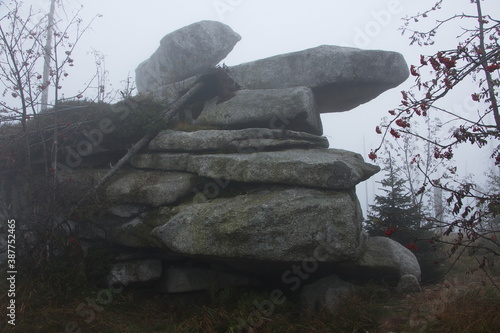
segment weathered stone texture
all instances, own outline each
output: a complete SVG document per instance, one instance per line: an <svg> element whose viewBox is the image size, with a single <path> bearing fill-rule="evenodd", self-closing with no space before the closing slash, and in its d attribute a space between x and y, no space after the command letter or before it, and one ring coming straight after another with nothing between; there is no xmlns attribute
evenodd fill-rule
<svg viewBox="0 0 500 333"><path fill-rule="evenodd" d="M212 126L227 129L237 129L253 127L257 127L273 129L285 129L311 133L312 134L321 135L323 131L320 117L316 110L313 94L309 88L301 87L296 88L251 90L243 90L237 91L234 97L225 102L219 104L215 104L215 100L207 104L195 123L199 125Z"/></svg>
<svg viewBox="0 0 500 333"><path fill-rule="evenodd" d="M335 192L298 188L285 190L242 195L226 199L214 199L207 203L195 204L187 207L153 232L166 246L172 250L186 255L213 256L221 258L270 260L275 261L301 261L309 258L317 247L326 245L331 249L328 261L332 262L357 259L364 245L360 240L362 215L359 203L353 193L345 192Z"/></svg>
<svg viewBox="0 0 500 333"><path fill-rule="evenodd" d="M327 138L302 132L292 131L284 131L280 129L249 128L238 130L202 130L191 132L185 132L169 130L163 131L153 139L149 145L149 150L153 151L170 152L211 153L247 153L271 150L281 150L299 148L328 148L329 144Z"/></svg>
<svg viewBox="0 0 500 333"><path fill-rule="evenodd" d="M192 76L201 74L210 68L216 65L227 56L241 37L228 26L216 21L202 21L179 29L165 36L160 42L160 46L154 54L147 60L140 64L136 70L136 84L139 92L144 92L157 90L163 86L184 80Z"/></svg>
<svg viewBox="0 0 500 333"><path fill-rule="evenodd" d="M404 82L409 76L408 66L400 53L377 50L362 50L353 48L327 45L296 52L289 53L238 65L230 68L233 78L245 89L273 89L303 86L311 88L314 93L317 106L319 113L346 111L371 100L383 92Z"/></svg>
<svg viewBox="0 0 500 333"><path fill-rule="evenodd" d="M318 149L302 150L298 149L274 152L262 152L251 154L223 154L191 156L187 171L198 173L198 175L214 178L221 178L244 182L272 183L287 184L291 185L332 189L352 189L360 182L367 179L380 170L377 166L365 163L359 154L337 149Z"/></svg>

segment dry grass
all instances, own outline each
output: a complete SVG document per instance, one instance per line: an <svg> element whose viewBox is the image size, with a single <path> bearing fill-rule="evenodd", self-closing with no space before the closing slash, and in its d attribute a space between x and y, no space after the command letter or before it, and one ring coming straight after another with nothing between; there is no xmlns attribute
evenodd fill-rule
<svg viewBox="0 0 500 333"><path fill-rule="evenodd" d="M305 315L301 310L295 295L289 295L287 303L276 307L271 315L258 317L259 326L241 331L245 333L290 333L361 332L365 333L408 332L436 333L447 332L497 332L500 325L500 293L482 273L464 274L469 264L468 259L463 261L439 284L423 286L421 294L398 295L384 287L375 285L362 285L336 316L325 312L312 317ZM85 285L71 290L60 284L56 286L46 281L33 279L29 284L19 275L17 318L15 329L1 321L0 332L64 332L65 322L76 321L82 332L122 333L165 332L202 332L207 333L238 332L239 318L247 319L255 310L254 301L261 302L268 298L269 292L243 289L227 289L215 292L201 292L189 295L161 295L129 290L115 295L112 301L87 324L75 309L88 297L95 298L99 290ZM7 299L3 294L0 299L0 308L5 309ZM495 276L495 281L500 284L500 276Z"/></svg>
<svg viewBox="0 0 500 333"><path fill-rule="evenodd" d="M467 275L456 276L436 285L423 286L422 293L404 296L401 300L388 308L388 315L379 328L379 332L395 331L400 332L471 332L496 332L500 326L500 292L492 286L488 279L481 274L477 273L473 276Z"/></svg>

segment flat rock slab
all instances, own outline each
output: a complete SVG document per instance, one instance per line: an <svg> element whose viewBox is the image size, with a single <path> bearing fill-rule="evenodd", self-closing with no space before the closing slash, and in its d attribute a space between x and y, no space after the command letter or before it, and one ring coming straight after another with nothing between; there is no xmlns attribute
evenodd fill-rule
<svg viewBox="0 0 500 333"><path fill-rule="evenodd" d="M232 154L194 155L189 158L188 171L206 177L232 180L249 183L275 183L291 185L332 189L352 189L359 183L367 179L379 171L379 167L371 164L365 163L361 155L344 150L334 149L299 149L293 150L270 152L260 152L252 154Z"/></svg>
<svg viewBox="0 0 500 333"><path fill-rule="evenodd" d="M360 236L361 232L362 214L357 198L353 192L348 191L342 192L308 189L288 189L279 191L268 191L259 193L240 195L235 197L215 199L207 203L194 204L186 207L179 213L166 221L164 225L154 229L153 234L161 240L168 248L182 255L214 256L219 258L250 259L291 262L295 261L310 260L314 255L319 261L332 262L357 259L364 245Z"/></svg>
<svg viewBox="0 0 500 333"><path fill-rule="evenodd" d="M195 123L204 126L213 126L225 129L237 129L257 127L273 129L284 129L300 131L318 135L323 133L321 120L316 108L313 94L310 88L302 87L293 87L295 88L252 90L240 90L236 92L234 97L220 104L216 104L214 100L207 104Z"/></svg>
<svg viewBox="0 0 500 333"><path fill-rule="evenodd" d="M251 128L239 130L203 130L192 132L187 132L168 130L163 131L152 140L149 145L149 151L176 152L188 152L192 153L201 152L228 152L246 153L273 150L296 148L328 148L329 144L327 138L302 132L290 131L285 131L277 129Z"/></svg>
<svg viewBox="0 0 500 333"><path fill-rule="evenodd" d="M309 87L313 90L318 111L322 113L346 111L371 100L386 90L396 87L407 79L409 75L408 67L402 55L395 52L376 50L362 50L354 48L325 45L305 50L285 54L242 64L230 68L231 74L235 81L245 89L272 89L303 86Z"/></svg>
<svg viewBox="0 0 500 333"><path fill-rule="evenodd" d="M138 92L142 92L153 91L169 84L177 82L202 73L218 64L221 60L225 58L242 37L236 33L228 26L216 21L201 21L179 29L165 36L160 42L160 46L153 54L150 58L139 65L136 70L136 84Z"/></svg>

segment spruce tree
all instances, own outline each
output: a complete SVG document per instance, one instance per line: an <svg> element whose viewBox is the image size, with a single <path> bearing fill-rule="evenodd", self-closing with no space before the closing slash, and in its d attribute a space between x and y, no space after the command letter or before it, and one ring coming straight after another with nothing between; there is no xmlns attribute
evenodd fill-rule
<svg viewBox="0 0 500 333"><path fill-rule="evenodd" d="M384 234L388 236L393 234L396 230L403 231L416 230L420 228L423 217L420 212L420 207L414 203L411 195L405 187L406 181L398 176L399 171L393 158L390 154L386 161L388 163L384 169L387 173L385 178L380 183L382 186L381 190L385 193L375 196L375 204L370 206L370 211L369 219L366 224L366 228L370 235L379 236Z"/></svg>
<svg viewBox="0 0 500 333"><path fill-rule="evenodd" d="M370 206L370 211L367 222L365 220L365 229L372 236L386 236L398 242L413 252L417 258L421 267L423 282L433 282L440 278L443 272L441 265L436 264L440 261L436 253L438 243L435 242L436 235L425 226L425 219L422 212L423 211L414 198L407 185L407 180L401 177L400 170L397 166L396 160L392 158L390 152L388 152L389 157L385 160L386 166L384 169L386 172L386 177L381 182L383 194L375 196L375 204Z"/></svg>

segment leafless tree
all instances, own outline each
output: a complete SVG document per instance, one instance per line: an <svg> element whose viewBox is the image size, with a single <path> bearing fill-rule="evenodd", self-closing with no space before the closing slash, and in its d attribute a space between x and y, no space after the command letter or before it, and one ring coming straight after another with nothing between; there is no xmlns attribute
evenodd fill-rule
<svg viewBox="0 0 500 333"><path fill-rule="evenodd" d="M410 35L410 44L416 44L420 46L433 45L436 37L444 29L449 29L453 24L460 29L455 48L443 50L431 55L420 55L419 65L411 65L410 70L416 84L407 91L402 91L402 99L399 107L389 111L390 119L375 129L383 138L381 145L368 155L375 160L385 141L392 137L397 142L404 140L411 140L429 145L432 149L431 157L438 161L452 161L456 148L469 143L481 149L488 145L494 147L489 160L481 161L482 163L500 166L500 116L498 104L500 79L500 21L483 12L483 6L486 0L468 0L472 14L463 13L436 20L431 29L421 31L412 27L422 21L428 22L432 16L439 14L443 1L439 0L427 11L405 18L405 24L402 28L403 33ZM500 192L481 190L476 179L468 179L463 175L457 179L457 166L450 163L439 175L426 168L426 161L422 155L413 155L410 163L416 167L424 178L423 183L417 193L436 188L443 193L452 213L452 218L433 221L444 228L446 236L452 233L459 234L450 251L455 252L462 247L474 249L480 242L490 252L496 256L500 255L500 244L497 237L500 230L484 230L479 227L484 220L497 217L500 212ZM464 114L440 106L440 101L456 88L470 81L475 83L473 90L469 92L471 101L476 103L475 112ZM438 117L448 124L458 124L451 129L451 135L428 136L414 125L420 119L428 119ZM480 259L480 267L486 267L485 259Z"/></svg>

